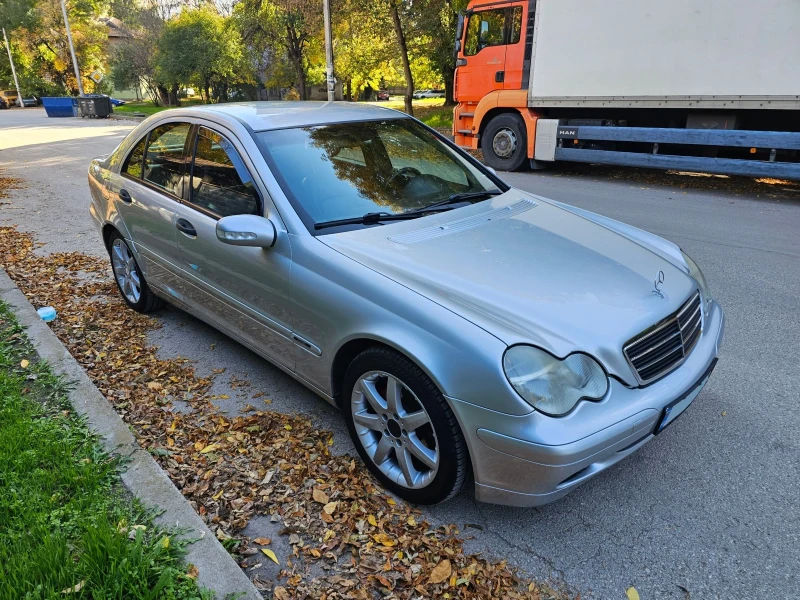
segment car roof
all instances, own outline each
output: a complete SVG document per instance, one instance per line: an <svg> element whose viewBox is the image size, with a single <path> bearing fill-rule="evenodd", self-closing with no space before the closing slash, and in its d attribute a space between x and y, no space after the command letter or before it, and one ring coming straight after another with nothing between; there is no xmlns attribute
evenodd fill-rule
<svg viewBox="0 0 800 600"><path fill-rule="evenodd" d="M256 132L269 130L303 126L347 122L408 118L407 114L391 109L367 104L348 102L280 101L270 102L247 102L200 105L181 110L182 113L214 113L218 115L226 115L242 122Z"/></svg>

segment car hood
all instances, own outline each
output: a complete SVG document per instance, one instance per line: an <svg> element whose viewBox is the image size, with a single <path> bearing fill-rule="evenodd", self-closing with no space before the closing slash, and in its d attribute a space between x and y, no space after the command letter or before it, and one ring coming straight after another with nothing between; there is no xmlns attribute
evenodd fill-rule
<svg viewBox="0 0 800 600"><path fill-rule="evenodd" d="M684 269L664 257L664 251L618 232L582 214L561 208L551 201L513 189L500 196L466 207L413 220L318 237L322 242L354 260L462 316L509 345L529 342L561 357L580 350L598 358L609 372L632 384L636 383L621 351L625 342L678 309L696 288L696 284ZM664 274L661 295L654 293L654 281L661 270Z"/></svg>

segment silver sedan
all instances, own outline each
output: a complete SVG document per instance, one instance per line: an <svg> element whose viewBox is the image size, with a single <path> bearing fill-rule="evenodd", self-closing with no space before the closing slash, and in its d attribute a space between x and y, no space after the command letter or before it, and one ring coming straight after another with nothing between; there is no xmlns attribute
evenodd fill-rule
<svg viewBox="0 0 800 600"><path fill-rule="evenodd" d="M698 266L674 244L624 224L509 187L496 174L417 121L393 110L346 103L280 102L221 105L166 111L141 122L110 156L92 162L89 172L92 216L107 247L120 293L130 308L149 313L165 302L181 307L252 349L342 410L358 453L387 489L415 503L436 503L456 495L472 473L479 501L528 506L550 502L642 447L670 425L698 395L717 361L725 320Z"/></svg>

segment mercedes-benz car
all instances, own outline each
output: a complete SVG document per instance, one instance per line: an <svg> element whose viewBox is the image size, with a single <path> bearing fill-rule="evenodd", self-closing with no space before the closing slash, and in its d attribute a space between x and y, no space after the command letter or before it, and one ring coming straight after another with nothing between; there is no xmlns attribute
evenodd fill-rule
<svg viewBox="0 0 800 600"><path fill-rule="evenodd" d="M508 186L499 176L437 133L406 114L376 106L346 103L278 102L209 105L161 112L140 123L109 157L94 160L89 168L90 213L106 246L121 296L131 309L149 313L168 301L240 341L341 410L360 457L385 487L416 504L446 501L472 480L478 501L528 506L551 502L655 439L699 394L716 363L724 328L723 313L695 262L673 243L622 223Z"/></svg>

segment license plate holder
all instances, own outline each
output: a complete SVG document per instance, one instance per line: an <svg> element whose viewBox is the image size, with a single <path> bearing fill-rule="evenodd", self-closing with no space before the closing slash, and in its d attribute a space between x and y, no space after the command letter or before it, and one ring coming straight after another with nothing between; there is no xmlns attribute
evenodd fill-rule
<svg viewBox="0 0 800 600"><path fill-rule="evenodd" d="M664 429L675 421L683 413L699 394L706 384L717 362L716 357L707 370L692 387L692 388L680 397L669 404L663 409L661 417L654 431L654 435L661 433Z"/></svg>

